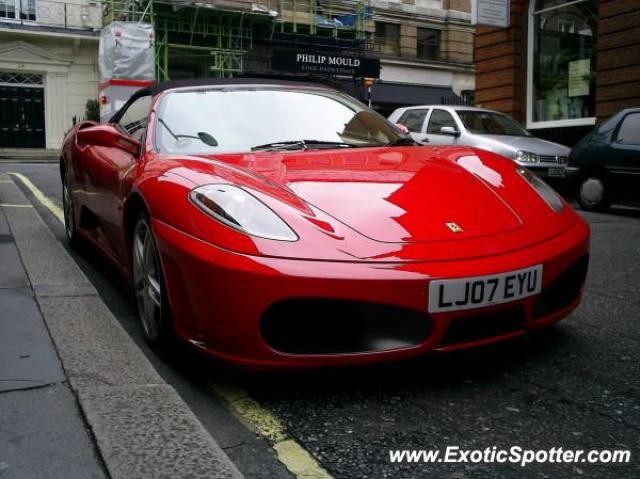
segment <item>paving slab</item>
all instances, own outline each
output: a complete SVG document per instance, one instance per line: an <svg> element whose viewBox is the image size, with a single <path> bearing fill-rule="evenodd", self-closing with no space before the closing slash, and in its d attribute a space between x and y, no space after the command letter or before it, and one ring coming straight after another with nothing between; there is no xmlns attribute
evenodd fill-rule
<svg viewBox="0 0 640 479"><path fill-rule="evenodd" d="M220 461L219 457L226 455L212 439L192 412L184 407L184 403L172 387L165 384L159 385L85 388L80 391L79 398L86 417L98 440L98 444L112 479L177 478L241 478L240 474L230 461Z"/></svg>
<svg viewBox="0 0 640 479"><path fill-rule="evenodd" d="M30 289L26 288L0 289L0 392L10 390L28 388L65 381L66 379L59 360Z"/></svg>
<svg viewBox="0 0 640 479"><path fill-rule="evenodd" d="M11 233L7 222L3 212L0 209L0 237L7 236L11 237ZM0 202L3 202L2 196L0 196ZM0 181L8 181L6 180L2 180L0 174Z"/></svg>
<svg viewBox="0 0 640 479"><path fill-rule="evenodd" d="M11 239L8 241L2 241L2 236L0 236L0 288L13 288L26 287L30 286L29 281L20 260L20 257L11 237L5 236Z"/></svg>
<svg viewBox="0 0 640 479"><path fill-rule="evenodd" d="M34 389L0 393L0 478L5 479L59 479L63 478L106 479L103 466L92 441L90 433L86 428L78 409L75 396L65 383Z"/></svg>
<svg viewBox="0 0 640 479"><path fill-rule="evenodd" d="M66 372L72 385L77 388L92 386L146 384L163 384L164 382L140 350L131 340L100 298L96 296L62 296L39 298L39 304L60 355L63 360Z"/></svg>
<svg viewBox="0 0 640 479"><path fill-rule="evenodd" d="M33 208L4 208L5 214L10 225L14 240L19 247L21 257L32 285L37 288L42 285L56 287L64 294L66 289L72 294L78 287L97 295L95 289L74 261L70 260L68 254L56 240ZM0 183L0 195L5 203L16 204L28 204L28 200L14 183Z"/></svg>
<svg viewBox="0 0 640 479"><path fill-rule="evenodd" d="M88 279L54 236L34 208L6 208L5 213L37 301L70 383L91 427L101 455L112 479L161 478L242 478L241 474L173 388L165 383L144 355L127 334L99 296ZM0 183L0 197L16 204L25 204L29 201L13 183ZM62 474L56 477L87 477L91 476Z"/></svg>

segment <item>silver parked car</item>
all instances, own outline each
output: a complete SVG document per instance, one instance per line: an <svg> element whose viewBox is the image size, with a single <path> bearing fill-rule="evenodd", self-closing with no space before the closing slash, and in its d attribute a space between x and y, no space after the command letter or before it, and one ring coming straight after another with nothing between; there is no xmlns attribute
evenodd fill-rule
<svg viewBox="0 0 640 479"><path fill-rule="evenodd" d="M458 106L424 105L397 109L388 117L391 122L403 125L409 130L413 139L420 143L438 145L447 144L472 146L491 151L514 160L519 164L532 170L542 177L564 177L570 148L565 146L540 139L532 135L508 115L487 109Z"/></svg>

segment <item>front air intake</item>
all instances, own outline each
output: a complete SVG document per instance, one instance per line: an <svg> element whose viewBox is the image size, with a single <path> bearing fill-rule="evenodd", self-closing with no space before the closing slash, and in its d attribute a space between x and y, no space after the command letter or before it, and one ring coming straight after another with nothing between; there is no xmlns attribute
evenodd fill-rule
<svg viewBox="0 0 640 479"><path fill-rule="evenodd" d="M262 318L261 325L262 337L271 348L278 351L291 354L337 354L375 352L407 348L419 345L432 334L432 323L427 314L408 308L376 303L344 300L322 299L291 299L276 303L267 309Z"/></svg>
<svg viewBox="0 0 640 479"><path fill-rule="evenodd" d="M570 305L576 301L585 282L588 270L589 256L584 255L564 271L546 287L545 286L537 299L534 308L534 318L539 319L548 316Z"/></svg>

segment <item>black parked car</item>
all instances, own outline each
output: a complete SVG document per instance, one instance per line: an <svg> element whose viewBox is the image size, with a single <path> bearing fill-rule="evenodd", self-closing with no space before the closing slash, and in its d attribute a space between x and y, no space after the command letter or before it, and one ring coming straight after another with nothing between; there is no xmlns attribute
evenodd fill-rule
<svg viewBox="0 0 640 479"><path fill-rule="evenodd" d="M592 131L575 146L570 154L567 169L577 200L581 207L587 210L606 210L612 202L630 200L640 201L640 108L622 110Z"/></svg>

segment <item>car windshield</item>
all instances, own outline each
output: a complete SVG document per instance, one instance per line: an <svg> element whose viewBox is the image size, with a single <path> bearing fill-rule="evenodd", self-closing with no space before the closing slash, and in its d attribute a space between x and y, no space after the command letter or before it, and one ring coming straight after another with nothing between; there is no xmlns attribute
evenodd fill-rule
<svg viewBox="0 0 640 479"><path fill-rule="evenodd" d="M311 148L381 146L389 144L399 144L405 138L394 126L381 116L345 94L322 88L288 89L255 86L169 92L161 102L156 125L156 146L161 152L169 154L205 154L276 149L288 150Z"/></svg>
<svg viewBox="0 0 640 479"><path fill-rule="evenodd" d="M497 135L524 136L528 137L533 136L522 127L512 118L504 114L484 111L464 110L459 110L458 113L464 125L470 133L480 134Z"/></svg>

